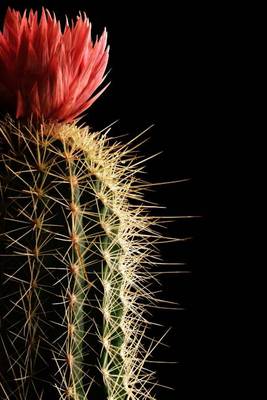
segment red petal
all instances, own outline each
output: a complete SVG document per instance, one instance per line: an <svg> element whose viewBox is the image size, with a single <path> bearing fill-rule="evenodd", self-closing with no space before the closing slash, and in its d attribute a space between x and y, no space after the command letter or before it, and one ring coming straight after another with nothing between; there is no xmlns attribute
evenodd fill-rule
<svg viewBox="0 0 267 400"><path fill-rule="evenodd" d="M18 118L23 117L25 113L25 106L23 97L20 91L18 89L17 96L17 101L16 118Z"/></svg>

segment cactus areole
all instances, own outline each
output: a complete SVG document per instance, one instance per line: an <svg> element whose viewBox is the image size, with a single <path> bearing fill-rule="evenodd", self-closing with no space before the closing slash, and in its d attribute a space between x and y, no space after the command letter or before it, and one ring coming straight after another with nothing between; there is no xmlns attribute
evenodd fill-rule
<svg viewBox="0 0 267 400"><path fill-rule="evenodd" d="M2 117L0 123L0 391L0 399L29 400L70 399L79 400L129 400L154 399L155 376L146 363L156 342L149 338L146 303L156 304L151 287L151 267L158 257L155 245L160 235L154 230L155 220L148 213L148 204L144 205L142 187L148 186L137 176L143 167L135 152L137 145L122 144L108 137L109 129L95 133L83 125L79 126L77 117L91 105L107 87L102 85L108 61L107 35L106 30L94 43L91 37L91 24L85 14L78 16L76 22L67 20L63 30L55 15L43 9L41 15L31 10L22 15L17 11L8 8L0 38L0 97Z"/></svg>

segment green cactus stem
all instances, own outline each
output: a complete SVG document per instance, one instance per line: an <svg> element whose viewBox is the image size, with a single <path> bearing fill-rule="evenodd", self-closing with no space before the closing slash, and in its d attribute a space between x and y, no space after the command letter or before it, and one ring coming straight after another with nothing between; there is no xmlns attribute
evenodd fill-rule
<svg viewBox="0 0 267 400"><path fill-rule="evenodd" d="M142 190L145 185L135 176L142 171L142 164L136 155L135 150L108 139L109 128L105 132L91 133L87 127L79 127L75 124L40 124L36 126L30 121L21 125L8 117L0 123L0 142L2 149L0 164L0 192L1 196L0 239L1 252L0 285L1 294L0 325L1 330L0 353L1 358L0 373L2 397L11 400L44 400L48 398L76 400L88 400L92 390L99 390L105 400L125 400L154 399L151 391L155 383L154 375L145 364L155 344L152 339L150 348L146 350L142 340L147 334L146 302L156 302L150 289L151 275L148 265L154 263L158 256L153 246L160 237L154 230L155 219L149 216L143 198Z"/></svg>

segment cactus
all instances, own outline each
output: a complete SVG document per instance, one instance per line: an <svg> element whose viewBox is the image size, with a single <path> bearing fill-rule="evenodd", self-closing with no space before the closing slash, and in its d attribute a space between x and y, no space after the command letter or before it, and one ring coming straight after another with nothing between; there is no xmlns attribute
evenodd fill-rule
<svg viewBox="0 0 267 400"><path fill-rule="evenodd" d="M109 137L110 128L95 133L74 118L97 97L90 97L102 80L107 61L106 38L99 45L94 56L89 56L88 63L92 73L94 59L96 71L89 81L86 101L77 108L51 103L51 112L42 113L36 104L36 95L31 102L28 93L18 90L16 118L7 114L0 123L0 198L1 202L0 229L1 262L0 275L1 306L0 311L1 336L0 345L0 390L1 398L10 400L59 399L85 400L91 398L90 394L95 386L103 400L154 399L155 375L145 365L156 343L152 338L148 346L144 345L143 338L148 338L147 331L149 324L146 315L146 302L156 304L151 287L152 274L149 267L159 258L154 246L160 236L155 230L156 218L151 217L143 196L143 188L148 185L138 177L144 166L136 152L138 137L125 145ZM55 27L55 20L44 10L40 26L51 23ZM27 25L37 23L37 15L31 12ZM80 29L89 29L89 21L79 19ZM9 9L9 18L19 18L17 13ZM40 84L36 90L43 91Z"/></svg>

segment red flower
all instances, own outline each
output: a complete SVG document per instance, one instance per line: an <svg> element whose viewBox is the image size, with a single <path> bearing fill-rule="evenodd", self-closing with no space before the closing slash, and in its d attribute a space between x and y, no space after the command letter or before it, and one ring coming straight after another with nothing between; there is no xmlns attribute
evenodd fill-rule
<svg viewBox="0 0 267 400"><path fill-rule="evenodd" d="M62 33L60 22L46 10L42 10L40 21L38 23L38 13L31 10L27 18L26 10L23 15L16 11L9 8L5 17L3 32L0 32L0 100L16 112L16 118L33 116L39 118L56 121L71 121L89 107L100 95L106 87L96 94L96 90L103 81L108 60L107 35L106 29L100 38L94 44L91 38L91 24L86 15L77 17L76 24L72 21L70 27L67 19L65 28Z"/></svg>

